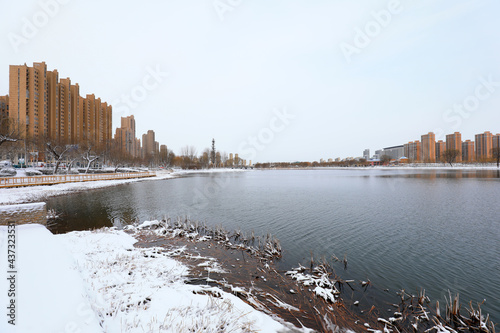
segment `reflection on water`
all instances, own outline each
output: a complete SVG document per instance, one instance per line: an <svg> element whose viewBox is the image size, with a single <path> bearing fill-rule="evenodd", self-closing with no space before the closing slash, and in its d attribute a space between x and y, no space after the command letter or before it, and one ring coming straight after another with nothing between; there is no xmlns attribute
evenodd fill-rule
<svg viewBox="0 0 500 333"><path fill-rule="evenodd" d="M281 264L285 270L300 263L307 265L312 251L316 257L332 258L333 253L341 259L346 253L350 264L346 272L340 268L341 277L362 280L370 279L374 285L394 291L403 288L412 293L423 287L433 300L441 300L448 291L459 292L462 298L480 302L487 299L483 309L491 314L495 323L500 320L500 303L496 301L500 291L498 280L500 273L500 172L496 170L448 170L361 169L357 170L293 170L259 171L241 173L195 175L178 179L140 182L47 199L47 207L63 213L63 219L54 229L54 233L125 224L168 216L172 217L188 215L194 220L205 221L209 225L221 224L228 230L238 229L263 235L269 232L280 239L284 252L284 258Z"/></svg>

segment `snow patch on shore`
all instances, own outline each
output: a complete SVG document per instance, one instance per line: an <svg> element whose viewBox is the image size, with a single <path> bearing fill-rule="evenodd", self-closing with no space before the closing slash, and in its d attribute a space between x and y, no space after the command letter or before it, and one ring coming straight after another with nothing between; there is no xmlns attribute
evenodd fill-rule
<svg viewBox="0 0 500 333"><path fill-rule="evenodd" d="M266 332L277 332L286 328L267 315L255 310L238 298L215 287L189 285L185 284L188 268L170 256L175 254L162 248L133 248L136 239L122 231L111 229L104 229L96 232L84 231L54 236L63 242L76 260L75 268L83 277L92 306L105 332L134 332L138 330L150 331L183 332L199 331L244 332L255 330Z"/></svg>
<svg viewBox="0 0 500 333"><path fill-rule="evenodd" d="M279 332L290 331L287 327L265 314L254 309L237 297L218 288L186 284L188 267L171 257L176 252L158 248L134 248L136 239L127 233L112 228L95 231L83 231L53 236L43 225L21 225L16 227L17 247L17 315L15 328L8 325L6 320L0 321L1 332L58 332L74 331L85 332L191 332L195 331L214 332ZM0 251L7 253L8 229L4 225L0 229ZM0 290L9 290L7 279L0 279ZM0 266L3 272L9 271L6 260L2 260ZM7 305L6 293L2 293L1 302Z"/></svg>
<svg viewBox="0 0 500 333"><path fill-rule="evenodd" d="M44 226L35 224L18 225L15 230L16 241L14 250L15 254L15 260L9 263L5 259L0 260L0 270L5 274L0 280L0 302L4 310L0 324L0 332L37 332L42 333L75 331L93 333L102 331L86 296L86 288L79 272L73 269L75 264L73 258L68 252L60 240L52 235ZM0 226L0 250L3 258L7 258L8 246L14 244L8 241L8 230L6 226ZM15 327L7 323L6 306L13 299L16 305L16 314ZM16 271L15 280L14 297L8 297L7 291L12 288L6 276L8 271ZM14 263L14 269L9 266ZM8 248L13 250L12 246Z"/></svg>

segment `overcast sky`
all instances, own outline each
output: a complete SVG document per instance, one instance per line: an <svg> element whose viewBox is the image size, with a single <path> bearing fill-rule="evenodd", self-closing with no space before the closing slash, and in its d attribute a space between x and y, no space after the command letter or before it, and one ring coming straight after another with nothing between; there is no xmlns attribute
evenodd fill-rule
<svg viewBox="0 0 500 333"><path fill-rule="evenodd" d="M500 133L500 2L496 0L355 0L182 0L116 1L78 0L2 1L0 17L0 96L8 93L8 65L46 61L50 70L58 69L61 78L70 77L73 83L79 83L81 95L92 93L113 105L113 134L122 116L135 115L138 138L149 129L156 131L156 140L178 153L184 145L194 145L200 153L215 137L217 150L236 153L254 162L313 160L361 155L364 148L374 150L415 140L429 131L435 131L440 139L444 134L461 131L464 139L474 139L474 134L486 131Z"/></svg>

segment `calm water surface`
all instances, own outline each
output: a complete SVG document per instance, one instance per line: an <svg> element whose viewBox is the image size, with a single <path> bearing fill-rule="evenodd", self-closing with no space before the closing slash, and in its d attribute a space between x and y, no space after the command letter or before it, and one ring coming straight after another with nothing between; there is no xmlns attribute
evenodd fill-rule
<svg viewBox="0 0 500 333"><path fill-rule="evenodd" d="M146 181L47 199L47 206L63 213L64 218L55 231L62 232L105 226L117 226L167 216L173 217L186 215L211 225L221 224L228 230L240 229L258 234L271 233L280 239L285 253L281 264L285 269L300 263L307 265L312 251L315 257L325 256L328 260L334 254L341 259L346 254L349 262L347 270L338 272L342 277L360 280L370 279L377 288L395 291L403 288L412 293L424 288L432 300L442 300L448 290L461 295L461 299L475 302L488 301L481 307L492 315L495 323L500 321L500 173L495 170L474 171L446 170L361 170L278 170L217 174L201 174L170 180Z"/></svg>

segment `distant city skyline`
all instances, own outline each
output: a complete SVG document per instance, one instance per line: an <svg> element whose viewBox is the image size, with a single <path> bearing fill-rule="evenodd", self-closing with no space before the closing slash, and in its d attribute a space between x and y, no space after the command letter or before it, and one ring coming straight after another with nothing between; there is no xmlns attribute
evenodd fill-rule
<svg viewBox="0 0 500 333"><path fill-rule="evenodd" d="M474 135L474 141L470 139L463 140L460 132L451 133L446 135L445 141L436 139L435 133L431 132L421 135L421 138L396 146L387 147L376 150L371 159L380 159L384 154L393 159L397 160L401 158L410 159L408 161L430 163L441 162L444 157L444 153L448 150L455 150L459 154L455 157L454 162L491 162L493 157L493 149L500 149L500 133L495 134L490 131ZM369 155L370 149L365 149L362 156L366 159L366 155ZM356 158L362 157L358 155Z"/></svg>
<svg viewBox="0 0 500 333"><path fill-rule="evenodd" d="M0 25L5 36L0 42L3 57L0 66L0 95L8 94L8 65L43 61L58 69L61 77L71 77L78 82L81 95L94 94L113 106L113 135L122 117L135 116L138 134L154 129L157 141L165 144L177 154L184 145L195 146L199 152L210 146L212 138L216 138L217 148L256 162L301 160L308 161L348 156L360 156L368 141L371 150L398 145L432 131L438 141L457 131L470 140L500 121L500 68L499 64L500 42L496 36L500 23L495 16L499 11L500 3L493 0L478 1L456 0L410 2L401 0L378 1L362 0L354 2L320 0L313 3L304 0L282 3L272 3L261 1L230 3L223 10L210 1L178 1L138 3L125 0L119 5L94 1L29 0L21 2L7 2L1 6L6 14Z"/></svg>

